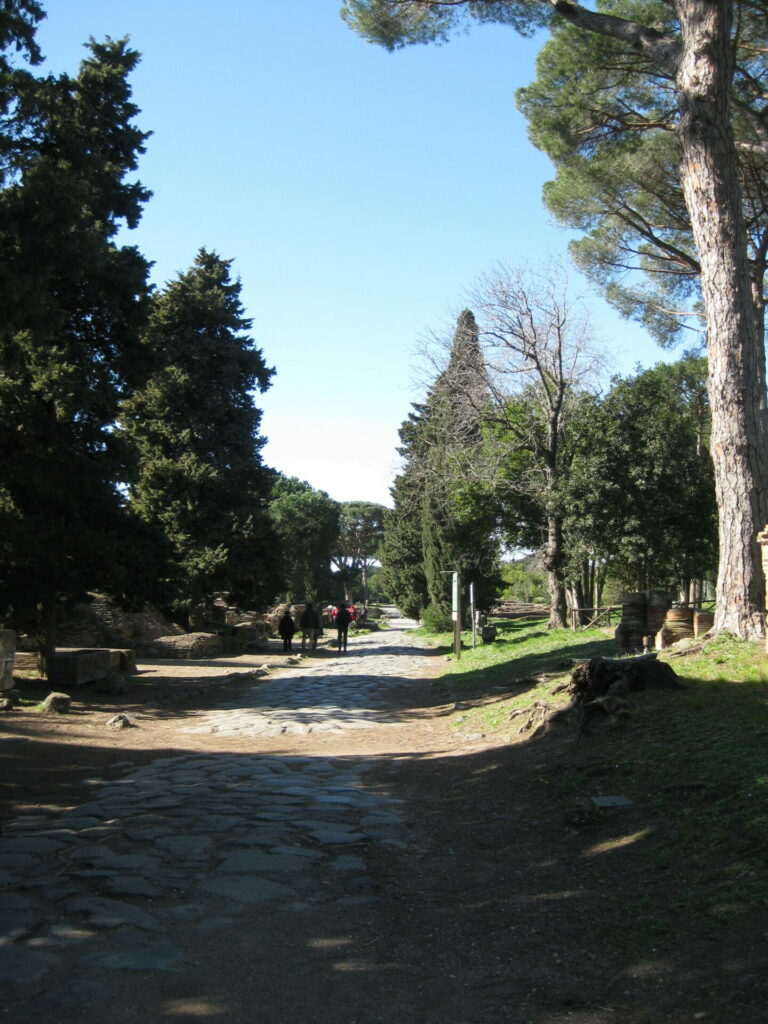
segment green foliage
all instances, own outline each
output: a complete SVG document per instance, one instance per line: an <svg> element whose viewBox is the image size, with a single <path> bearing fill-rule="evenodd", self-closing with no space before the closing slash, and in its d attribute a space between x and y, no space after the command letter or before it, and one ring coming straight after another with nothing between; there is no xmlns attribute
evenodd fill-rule
<svg viewBox="0 0 768 1024"><path fill-rule="evenodd" d="M252 400L253 390L266 391L272 374L247 331L251 324L243 315L240 282L230 280L230 262L202 249L192 267L155 296L146 336L156 363L146 385L124 404L122 426L138 456L138 477L130 487L131 509L144 521L157 527L170 541L174 554L174 611L183 617L219 590L230 591L235 599L251 608L265 604L279 591L276 539L266 504L273 477L261 464L260 450L264 442L258 433L261 413Z"/></svg>
<svg viewBox="0 0 768 1024"><path fill-rule="evenodd" d="M417 619L428 602L427 581L424 573L420 511L422 492L420 466L418 456L418 428L422 407L416 406L415 410L401 426L399 434L402 443L398 451L404 459L403 471L394 481L391 491L394 507L386 511L384 517L384 535L380 551L382 584L392 601L406 616Z"/></svg>
<svg viewBox="0 0 768 1024"><path fill-rule="evenodd" d="M473 480L468 468L482 444L481 417L479 411L486 399L477 327L473 314L467 309L458 318L448 363L431 387L425 403L416 407L400 430L404 467L392 491L396 509L387 516L382 558L387 585L394 600L405 613L417 618L427 602L451 613L451 571L460 571L465 585L474 582L477 606L489 608L500 588L497 508L492 491Z"/></svg>
<svg viewBox="0 0 768 1024"><path fill-rule="evenodd" d="M665 73L624 43L562 22L553 24L551 37L538 56L536 81L518 93L518 106L529 121L530 140L553 160L557 174L544 188L545 203L560 222L584 234L570 245L575 261L601 288L622 314L639 319L662 345L677 341L686 327L700 330L699 260L680 183L678 142L674 133L679 119L677 88L672 72ZM737 27L734 130L748 144L754 137L750 117L764 113L764 101L753 83L767 79L764 19L740 3L740 16ZM740 171L750 260L754 280L762 280L766 272L765 242L768 229L766 211L768 158L747 144L741 151ZM596 9L652 26L672 38L678 33L675 8L655 0L603 0ZM636 275L627 275L628 268L643 272L645 283Z"/></svg>
<svg viewBox="0 0 768 1024"><path fill-rule="evenodd" d="M438 635L452 632L453 628L453 622L450 612L446 613L442 607L432 604L428 604L423 610L421 614L421 625L428 634Z"/></svg>
<svg viewBox="0 0 768 1024"><path fill-rule="evenodd" d="M371 568L368 581L369 587L369 599L373 605L384 605L393 603L391 596L385 585L385 579L383 570L380 566Z"/></svg>
<svg viewBox="0 0 768 1024"><path fill-rule="evenodd" d="M627 378L616 378L608 394L593 409L574 459L566 504L568 512L565 523L572 569L584 558L597 558L627 589L678 588L695 578L712 578L717 562L717 515L711 458L708 449L710 422L706 385L706 361L689 355L676 363L660 365Z"/></svg>
<svg viewBox="0 0 768 1024"><path fill-rule="evenodd" d="M361 600L365 602L369 601L368 574L378 556L384 535L384 520L387 511L385 507L376 503L354 501L341 503L339 531L332 552L332 560L336 565L345 596L352 598L353 588L359 588Z"/></svg>
<svg viewBox="0 0 768 1024"><path fill-rule="evenodd" d="M421 0L345 0L341 10L341 17L348 25L369 41L393 50L412 44L439 43L446 42L452 34L463 30L472 21L508 24L523 34L528 34L547 20L549 12L538 0L469 0L455 5Z"/></svg>
<svg viewBox="0 0 768 1024"><path fill-rule="evenodd" d="M339 535L341 506L324 492L314 490L308 483L278 474L273 484L269 500L269 513L279 540L282 554L282 573L288 584L282 596L289 602L303 601L308 598L314 601L331 593L330 561Z"/></svg>
<svg viewBox="0 0 768 1024"><path fill-rule="evenodd" d="M501 595L503 599L520 601L526 603L546 603L549 599L546 574L544 570L537 567L532 558L526 558L504 563L502 567L502 573L504 581L504 589Z"/></svg>
<svg viewBox="0 0 768 1024"><path fill-rule="evenodd" d="M4 187L0 193L0 293L3 299L0 357L0 612L9 623L45 635L48 649L53 645L56 603L95 587L120 592L130 589L133 554L120 540L127 532L137 541L142 531L131 531L119 485L127 478L127 450L113 428L121 399L140 381L147 364L141 333L146 318L148 264L134 248L115 244L118 229L136 224L149 193L139 183L125 180L135 170L147 136L132 124L137 113L128 80L139 59L123 40L91 45L76 78L3 74L4 100L10 116L2 124ZM13 3L4 8L0 31L7 34L15 18L40 11L35 4ZM17 40L19 47L35 49L24 33Z"/></svg>

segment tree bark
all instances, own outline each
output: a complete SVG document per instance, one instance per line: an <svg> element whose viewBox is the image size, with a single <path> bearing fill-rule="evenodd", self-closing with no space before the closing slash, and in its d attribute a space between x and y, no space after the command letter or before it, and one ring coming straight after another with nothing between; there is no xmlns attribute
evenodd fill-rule
<svg viewBox="0 0 768 1024"><path fill-rule="evenodd" d="M562 572L563 550L562 528L557 516L550 515L547 522L548 534L547 543L545 551L545 567L548 574L548 581L550 597L550 614L548 624L548 629L562 628L566 627L566 591Z"/></svg>
<svg viewBox="0 0 768 1024"><path fill-rule="evenodd" d="M729 95L733 68L731 50L732 0L677 0L676 7L680 19L682 43L677 79L681 117L678 132L681 155L681 181L701 265L701 285L705 308L709 365L708 388L712 419L712 452L719 517L719 559L715 627L746 638L756 638L764 633L765 587L756 535L768 521L768 464L766 460L764 339L759 334L747 256L746 234L742 213L737 154L731 124Z"/></svg>

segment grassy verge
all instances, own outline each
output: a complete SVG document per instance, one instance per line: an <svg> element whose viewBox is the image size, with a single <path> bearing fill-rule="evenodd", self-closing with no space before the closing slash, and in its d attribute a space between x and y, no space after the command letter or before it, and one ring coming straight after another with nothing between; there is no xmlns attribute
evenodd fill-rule
<svg viewBox="0 0 768 1024"><path fill-rule="evenodd" d="M672 664L683 685L677 690L646 690L632 695L632 713L625 729L600 724L588 735L548 749L541 776L554 803L562 809L580 805L584 811L578 827L599 853L638 857L653 884L665 878L673 893L666 907L644 916L650 939L674 929L676 916L688 911L717 922L736 919L768 906L768 659L762 645L722 637L660 655ZM460 730L480 731L500 743L521 741L517 723L509 714L536 701L562 705L568 697L551 691L571 674L570 659L616 655L611 636L605 631L547 631L544 621L520 620L500 625L497 643L463 650L460 661L452 656L439 683L457 702L453 723ZM619 812L595 809L591 797L625 795L633 810L623 820ZM448 653L452 638L447 635L431 638Z"/></svg>

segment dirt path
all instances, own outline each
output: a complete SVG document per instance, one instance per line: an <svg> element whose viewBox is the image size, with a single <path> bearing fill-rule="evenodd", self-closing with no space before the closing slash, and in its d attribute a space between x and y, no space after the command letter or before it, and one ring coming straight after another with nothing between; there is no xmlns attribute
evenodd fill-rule
<svg viewBox="0 0 768 1024"><path fill-rule="evenodd" d="M9 787L0 856L0 973L5 991L0 1017L39 1024L205 1020L230 1024L471 1024L483 1022L518 1024L759 1024L768 1018L744 987L736 936L719 935L709 948L699 932L691 948L647 943L640 957L634 940L642 902L668 898L665 879L653 878L631 841L639 822L627 819L600 835L570 828L540 782L541 771L562 755L555 745L462 736L451 724L453 706L430 685L439 667L435 656L395 630L355 639L344 657L326 649L294 668L278 652L266 658L280 674L253 682L254 659L232 659L224 671L244 678L221 683L222 664L145 666L141 693L125 695L141 727L114 733L103 724L116 707L112 701L78 706L62 720L16 713L0 723L0 762Z"/></svg>

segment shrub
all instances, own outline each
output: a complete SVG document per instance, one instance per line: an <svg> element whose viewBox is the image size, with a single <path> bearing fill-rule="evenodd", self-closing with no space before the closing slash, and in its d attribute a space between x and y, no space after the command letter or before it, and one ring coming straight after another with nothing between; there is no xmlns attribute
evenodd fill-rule
<svg viewBox="0 0 768 1024"><path fill-rule="evenodd" d="M420 623L431 633L439 634L453 631L453 621L450 614L444 611L435 605L430 604L422 611Z"/></svg>

